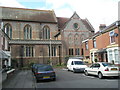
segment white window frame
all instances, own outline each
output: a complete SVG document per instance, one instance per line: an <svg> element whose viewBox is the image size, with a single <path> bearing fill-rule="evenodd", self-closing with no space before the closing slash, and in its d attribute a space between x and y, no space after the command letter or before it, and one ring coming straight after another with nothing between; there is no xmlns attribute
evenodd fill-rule
<svg viewBox="0 0 120 90"><path fill-rule="evenodd" d="M113 62L111 60L114 60L115 65L116 64L120 64L120 63L119 59L117 63L115 60L115 50L118 50L118 58L120 58L120 47L113 47L111 48L107 48L108 61L109 63ZM110 52L108 51L112 51L112 59L110 59L110 56L109 58L110 54L109 55Z"/></svg>
<svg viewBox="0 0 120 90"><path fill-rule="evenodd" d="M114 51L115 63L118 63L120 61L118 60L119 58L118 59L119 53L117 49L114 49ZM117 53L115 53L116 50ZM117 54L117 58L116 56ZM117 60L116 61L116 59L117 59Z"/></svg>
<svg viewBox="0 0 120 90"><path fill-rule="evenodd" d="M85 49L88 50L89 49L88 42L87 40L85 43Z"/></svg>
<svg viewBox="0 0 120 90"><path fill-rule="evenodd" d="M97 46L96 39L93 39L93 48L96 48Z"/></svg>

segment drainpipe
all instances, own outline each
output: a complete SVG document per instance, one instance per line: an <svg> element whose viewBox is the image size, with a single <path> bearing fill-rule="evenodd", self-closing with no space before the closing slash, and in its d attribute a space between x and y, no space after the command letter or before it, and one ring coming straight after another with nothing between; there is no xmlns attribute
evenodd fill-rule
<svg viewBox="0 0 120 90"><path fill-rule="evenodd" d="M94 64L95 62L94 60L95 58L94 54L95 56L94 52L95 53L93 50L93 55L92 60Z"/></svg>

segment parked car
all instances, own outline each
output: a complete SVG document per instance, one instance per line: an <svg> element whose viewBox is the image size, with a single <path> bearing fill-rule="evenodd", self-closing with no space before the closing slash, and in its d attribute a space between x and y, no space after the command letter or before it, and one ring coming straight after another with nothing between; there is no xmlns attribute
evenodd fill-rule
<svg viewBox="0 0 120 90"><path fill-rule="evenodd" d="M56 79L56 75L54 70L51 65L44 65L37 67L35 71L35 72L36 81L39 82L37 81L42 80L49 79L55 81Z"/></svg>
<svg viewBox="0 0 120 90"><path fill-rule="evenodd" d="M44 64L33 64L31 67L33 74L35 72L36 68L43 65Z"/></svg>
<svg viewBox="0 0 120 90"><path fill-rule="evenodd" d="M84 71L87 66L88 65L85 65L83 61L79 59L69 59L67 63L68 72L69 71L73 71L74 73L77 72L84 72Z"/></svg>
<svg viewBox="0 0 120 90"><path fill-rule="evenodd" d="M113 64L105 62L96 62L98 63L94 63L89 67L85 68L84 73L85 71L85 75L90 75L88 74L93 75L97 75L99 79L100 78L101 79L105 76L113 76L111 77L115 76L113 77L119 77L120 73L120 67L117 66Z"/></svg>

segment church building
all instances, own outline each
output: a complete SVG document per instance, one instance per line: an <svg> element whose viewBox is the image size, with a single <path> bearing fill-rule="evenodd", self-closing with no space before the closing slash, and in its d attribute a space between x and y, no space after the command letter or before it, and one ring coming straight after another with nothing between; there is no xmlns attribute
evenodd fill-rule
<svg viewBox="0 0 120 90"><path fill-rule="evenodd" d="M84 39L94 34L94 29L88 20L89 19L81 19L77 13L75 11L74 13L70 18L60 17L58 17L56 16L54 11L52 10L38 10L34 9L18 8L4 7L0 7L0 8L2 11L2 21L0 22L1 28L9 37L10 38L9 43L11 55L11 62L15 62L19 64L17 65L22 67L29 64L34 63L42 63L46 64L51 63L52 65L59 64L63 63L66 56L81 56L83 52L82 51L81 44Z"/></svg>

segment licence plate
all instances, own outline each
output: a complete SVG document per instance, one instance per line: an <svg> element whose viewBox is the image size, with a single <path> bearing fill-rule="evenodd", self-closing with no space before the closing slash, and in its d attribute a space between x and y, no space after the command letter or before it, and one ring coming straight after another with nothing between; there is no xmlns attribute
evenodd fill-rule
<svg viewBox="0 0 120 90"><path fill-rule="evenodd" d="M111 68L111 70L117 70L117 68Z"/></svg>
<svg viewBox="0 0 120 90"><path fill-rule="evenodd" d="M43 79L50 78L50 76L46 76L42 78L45 78Z"/></svg>

